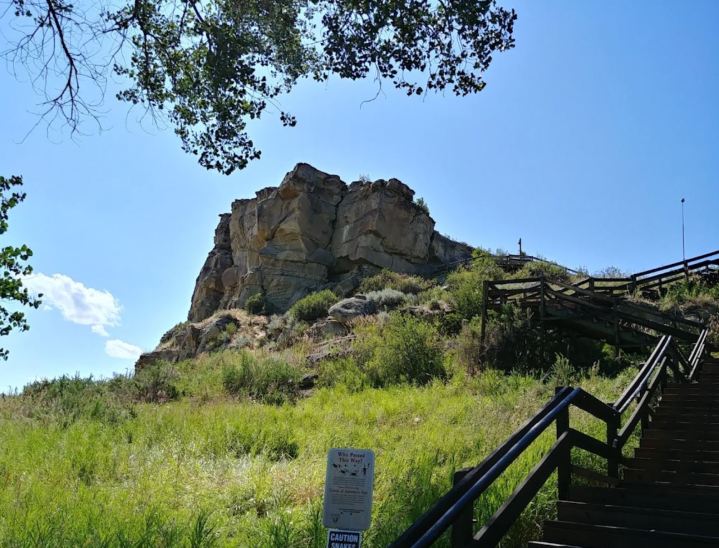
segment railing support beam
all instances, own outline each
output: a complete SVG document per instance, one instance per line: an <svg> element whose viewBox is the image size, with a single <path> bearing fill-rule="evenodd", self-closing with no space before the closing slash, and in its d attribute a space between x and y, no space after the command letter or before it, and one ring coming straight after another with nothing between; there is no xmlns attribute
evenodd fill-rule
<svg viewBox="0 0 719 548"><path fill-rule="evenodd" d="M558 499L564 499L568 493L571 483L571 446L567 443L560 451L558 458L557 474L558 482ZM556 433L558 439L569 432L569 407L567 406L557 415L556 422ZM565 387L557 387L555 392L559 393Z"/></svg>
<svg viewBox="0 0 719 548"><path fill-rule="evenodd" d="M471 544L473 535L473 505L469 505L462 511L452 526L451 533L451 548L463 548ZM455 486L474 468L465 468L455 471L453 478L453 486Z"/></svg>

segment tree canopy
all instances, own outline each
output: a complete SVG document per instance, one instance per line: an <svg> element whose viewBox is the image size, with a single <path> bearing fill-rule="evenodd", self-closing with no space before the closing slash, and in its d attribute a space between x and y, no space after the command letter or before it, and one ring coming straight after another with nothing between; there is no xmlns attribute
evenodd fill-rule
<svg viewBox="0 0 719 548"><path fill-rule="evenodd" d="M0 336L6 336L14 330L27 331L29 327L23 312L12 309L13 305L24 305L36 308L41 304L39 298L30 296L27 290L22 283L22 276L26 276L32 273L32 267L25 262L32 256L32 252L25 244L19 247L13 246L5 246L0 249ZM17 176L6 178L0 175L0 235L4 234L8 228L9 211L25 199L26 194L13 189L22 185L22 178ZM7 359L9 351L0 347L0 358Z"/></svg>
<svg viewBox="0 0 719 548"><path fill-rule="evenodd" d="M44 99L43 118L66 125L76 133L86 118L97 120L109 76L121 76L125 87L116 95L119 100L143 107L155 119L166 119L175 129L184 150L198 156L201 166L228 174L261 155L246 129L249 121L261 117L269 107L285 126L295 126L296 117L280 108L278 95L289 92L302 77L321 81L333 76L354 80L372 76L412 95L448 90L459 96L479 92L486 86L483 76L495 53L514 47L513 28L517 13L496 5L495 0L113 0L109 4L79 0L11 0L15 18L12 27L17 31L5 54L15 69L25 68Z"/></svg>

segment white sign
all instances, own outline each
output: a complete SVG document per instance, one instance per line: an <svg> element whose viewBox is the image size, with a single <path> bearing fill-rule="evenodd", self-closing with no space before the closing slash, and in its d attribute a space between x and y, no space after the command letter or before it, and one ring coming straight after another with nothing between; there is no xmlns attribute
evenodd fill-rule
<svg viewBox="0 0 719 548"><path fill-rule="evenodd" d="M328 536L327 548L361 548L361 539L362 533L357 531L348 531L329 529Z"/></svg>
<svg viewBox="0 0 719 548"><path fill-rule="evenodd" d="M372 497L374 473L374 453L370 450L348 448L340 449L329 450L326 476L324 502L324 526L328 528L355 531L363 531L369 527L371 517Z"/></svg>

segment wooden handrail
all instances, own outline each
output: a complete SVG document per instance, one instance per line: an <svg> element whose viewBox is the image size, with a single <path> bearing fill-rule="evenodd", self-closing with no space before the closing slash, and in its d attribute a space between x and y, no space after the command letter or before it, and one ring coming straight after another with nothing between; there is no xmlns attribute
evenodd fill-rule
<svg viewBox="0 0 719 548"><path fill-rule="evenodd" d="M650 274L678 266L684 265L698 260L710 257L715 255L719 256L719 250L711 252L680 261L647 270L633 274L633 277L639 278L645 275Z"/></svg>
<svg viewBox="0 0 719 548"><path fill-rule="evenodd" d="M651 374L655 368L659 360L663 358L668 348L671 341L671 336L664 335L659 342L636 376L626 388L622 394L614 404L614 408L620 413L624 411L642 388L642 384Z"/></svg>
<svg viewBox="0 0 719 548"><path fill-rule="evenodd" d="M428 546L436 540L451 526L470 537L457 539L453 532L453 542L463 545L492 546L499 541L556 469L558 473L558 487L560 495L568 488L572 467L570 459L572 446L582 449L607 459L607 478L618 477L618 464L624 447L639 423L646 423L651 412L651 402L666 382L669 361L681 355L672 337L665 334L659 341L644 364L615 403L609 406L581 388L562 387L542 409L478 466L463 476L456 485L416 521L390 546L396 548ZM506 501L476 535L472 536L471 511L475 500L554 422L557 426L557 441ZM607 427L607 442L602 441L570 428L568 411L572 405L605 422ZM693 375L703 353L707 332L705 328L699 336L688 359ZM638 404L622 428L618 431L622 415L633 399L639 399ZM461 525L459 519L465 520Z"/></svg>
<svg viewBox="0 0 719 548"><path fill-rule="evenodd" d="M414 546L419 537L419 533L440 518L445 509L456 503L469 486L485 473L499 460L505 455L509 447L517 443L523 436L527 434L534 425L551 411L561 399L572 391L568 386L563 391L559 392L535 415L526 421L506 442L487 457L476 467L463 477L463 479L442 497L401 536L396 540L393 546Z"/></svg>

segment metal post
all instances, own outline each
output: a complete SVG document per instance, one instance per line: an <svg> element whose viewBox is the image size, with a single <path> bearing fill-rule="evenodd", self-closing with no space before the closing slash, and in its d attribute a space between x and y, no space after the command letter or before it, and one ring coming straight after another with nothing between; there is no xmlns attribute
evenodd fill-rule
<svg viewBox="0 0 719 548"><path fill-rule="evenodd" d="M685 198L681 199L682 223L682 254L684 265L685 277L688 282L689 275L688 266L686 261L685 246L685 233L684 208Z"/></svg>
<svg viewBox="0 0 719 548"><path fill-rule="evenodd" d="M684 208L685 198L682 198L681 201L682 224L682 257L684 262L686 261L685 250L685 229L684 212Z"/></svg>
<svg viewBox="0 0 719 548"><path fill-rule="evenodd" d="M457 519L453 524L451 530L451 548L462 548L471 544L473 535L473 505L470 505L459 514ZM453 478L453 485L457 485L473 468L465 468L455 471Z"/></svg>

